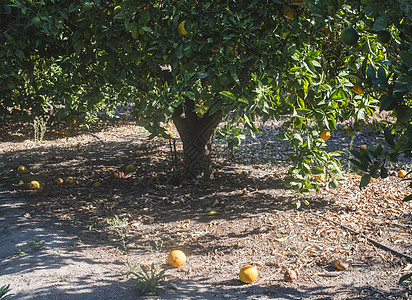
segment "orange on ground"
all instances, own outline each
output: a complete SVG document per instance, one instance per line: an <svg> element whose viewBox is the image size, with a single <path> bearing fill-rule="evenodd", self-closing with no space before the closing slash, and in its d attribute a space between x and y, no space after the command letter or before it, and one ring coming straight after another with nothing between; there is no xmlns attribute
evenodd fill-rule
<svg viewBox="0 0 412 300"><path fill-rule="evenodd" d="M323 174L319 175L315 175L314 178L316 180L318 180L324 182L325 180L325 175Z"/></svg>
<svg viewBox="0 0 412 300"><path fill-rule="evenodd" d="M246 283L250 283L256 280L258 276L258 272L257 270L254 266L250 265L245 265L247 266L242 267L239 273L239 278L242 282Z"/></svg>
<svg viewBox="0 0 412 300"><path fill-rule="evenodd" d="M404 170L400 170L398 173L398 177L403 178L406 176L406 171Z"/></svg>
<svg viewBox="0 0 412 300"><path fill-rule="evenodd" d="M21 165L21 167L20 165L17 169L17 171L19 174L23 174L27 173L27 169L26 167Z"/></svg>
<svg viewBox="0 0 412 300"><path fill-rule="evenodd" d="M126 171L128 172L132 172L135 171L135 167L131 164L130 164L126 167Z"/></svg>
<svg viewBox="0 0 412 300"><path fill-rule="evenodd" d="M99 188L101 185L101 183L99 182L95 182L93 186L96 188Z"/></svg>
<svg viewBox="0 0 412 300"><path fill-rule="evenodd" d="M334 265L335 265L335 266L337 269L342 271L347 269L349 266L349 264L345 261L341 260L337 260Z"/></svg>
<svg viewBox="0 0 412 300"><path fill-rule="evenodd" d="M72 177L67 177L65 182L69 184L73 184L74 182L74 178Z"/></svg>
<svg viewBox="0 0 412 300"><path fill-rule="evenodd" d="M137 150L135 153L137 154L135 155L139 155L137 156L142 155L143 152L141 150Z"/></svg>
<svg viewBox="0 0 412 300"><path fill-rule="evenodd" d="M329 130L326 129L322 131L320 135L320 138L326 141L330 138L331 134Z"/></svg>
<svg viewBox="0 0 412 300"><path fill-rule="evenodd" d="M35 190L35 189L39 189L40 187L40 185L38 181L31 181L29 185L30 189Z"/></svg>
<svg viewBox="0 0 412 300"><path fill-rule="evenodd" d="M295 282L293 281L297 280L297 273L293 270L287 269L284 274L284 280L287 282Z"/></svg>
<svg viewBox="0 0 412 300"><path fill-rule="evenodd" d="M168 256L168 263L173 267L179 267L185 263L186 261L186 256L182 251L178 250L173 250Z"/></svg>
<svg viewBox="0 0 412 300"><path fill-rule="evenodd" d="M64 183L64 182L62 178L58 178L56 181L57 184L60 185Z"/></svg>

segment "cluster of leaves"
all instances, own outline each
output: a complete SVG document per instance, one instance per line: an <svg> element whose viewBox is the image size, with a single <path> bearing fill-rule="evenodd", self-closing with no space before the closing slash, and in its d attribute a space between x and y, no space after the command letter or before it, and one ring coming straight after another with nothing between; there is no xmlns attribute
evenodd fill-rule
<svg viewBox="0 0 412 300"><path fill-rule="evenodd" d="M362 171L366 173L362 178L361 187L366 186L371 178L388 177L387 163L397 163L400 155L410 156L412 152L412 84L412 5L407 1L400 0L393 3L382 1L360 1L364 4L359 7L360 16L353 16L353 25L363 31L366 43L354 48L348 62L348 75L358 83L361 91L359 96L366 97L372 97L379 100L379 112L388 111L397 119L393 124L388 124L383 130L385 139L378 145L370 147L366 150L352 151L354 158L352 162ZM411 195L404 200L411 200Z"/></svg>
<svg viewBox="0 0 412 300"><path fill-rule="evenodd" d="M136 287L141 294L153 294L157 292L160 287L167 285L167 275L165 274L166 270L159 270L159 267L153 263L152 263L148 271L144 266L140 265L141 271L137 272L132 271L131 274L135 277L128 280L135 283Z"/></svg>
<svg viewBox="0 0 412 300"><path fill-rule="evenodd" d="M3 300L11 300L13 295L14 294L9 294L10 290L11 292L10 285L6 285L1 287L0 288L0 299Z"/></svg>

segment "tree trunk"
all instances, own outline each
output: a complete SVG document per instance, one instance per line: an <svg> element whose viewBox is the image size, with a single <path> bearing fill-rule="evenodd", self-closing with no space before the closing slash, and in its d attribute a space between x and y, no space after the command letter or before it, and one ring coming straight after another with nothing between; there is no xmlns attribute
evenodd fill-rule
<svg viewBox="0 0 412 300"><path fill-rule="evenodd" d="M210 179L212 174L211 153L213 138L216 129L222 118L222 113L219 109L215 114L211 115L206 114L200 118L194 110L196 105L193 100L186 99L184 103L174 110L173 120L179 133L183 143L183 156L184 176L188 178L195 179L199 178L206 179Z"/></svg>

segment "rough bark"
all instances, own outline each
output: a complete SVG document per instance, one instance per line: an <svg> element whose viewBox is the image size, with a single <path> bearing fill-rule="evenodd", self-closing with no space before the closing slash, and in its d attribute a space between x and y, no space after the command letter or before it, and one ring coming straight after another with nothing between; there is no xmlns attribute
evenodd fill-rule
<svg viewBox="0 0 412 300"><path fill-rule="evenodd" d="M176 109L173 115L173 120L183 142L184 168L185 177L194 179L198 178L207 179L211 179L212 171L211 154L213 138L216 129L222 118L222 113L220 110L212 115L205 114L201 117L194 111L195 105L193 101L186 99L186 101Z"/></svg>

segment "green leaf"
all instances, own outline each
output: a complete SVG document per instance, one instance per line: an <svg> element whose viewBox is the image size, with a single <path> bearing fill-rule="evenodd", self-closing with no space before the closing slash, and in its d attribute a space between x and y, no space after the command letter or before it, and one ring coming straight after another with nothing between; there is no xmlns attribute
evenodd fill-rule
<svg viewBox="0 0 412 300"><path fill-rule="evenodd" d="M412 273L408 273L410 274L407 274L401 277L399 281L399 284L401 284L405 281L411 278L412 278Z"/></svg>
<svg viewBox="0 0 412 300"><path fill-rule="evenodd" d="M21 50L16 50L15 54L16 54L17 57L21 58L25 58L25 55L23 51Z"/></svg>
<svg viewBox="0 0 412 300"><path fill-rule="evenodd" d="M220 94L234 101L236 101L236 97L230 92L226 91L221 91Z"/></svg>
<svg viewBox="0 0 412 300"><path fill-rule="evenodd" d="M391 95L382 95L380 99L380 112L384 111L388 111L393 110L397 102L397 99Z"/></svg>
<svg viewBox="0 0 412 300"><path fill-rule="evenodd" d="M370 182L371 177L372 178L371 174L366 174L362 176L360 184L360 188L366 187Z"/></svg>
<svg viewBox="0 0 412 300"><path fill-rule="evenodd" d="M176 48L175 53L176 57L179 59L183 58L184 55L183 50L183 44L181 44Z"/></svg>
<svg viewBox="0 0 412 300"><path fill-rule="evenodd" d="M386 29L387 27L389 17L389 13L385 13L376 18L376 19L373 26L373 30L378 31L382 31Z"/></svg>
<svg viewBox="0 0 412 300"><path fill-rule="evenodd" d="M411 201L412 199L412 194L407 196L401 201L406 201L404 202L408 201Z"/></svg>
<svg viewBox="0 0 412 300"><path fill-rule="evenodd" d="M119 20L127 18L126 17L126 15L121 13L116 15L115 14L114 19Z"/></svg>

